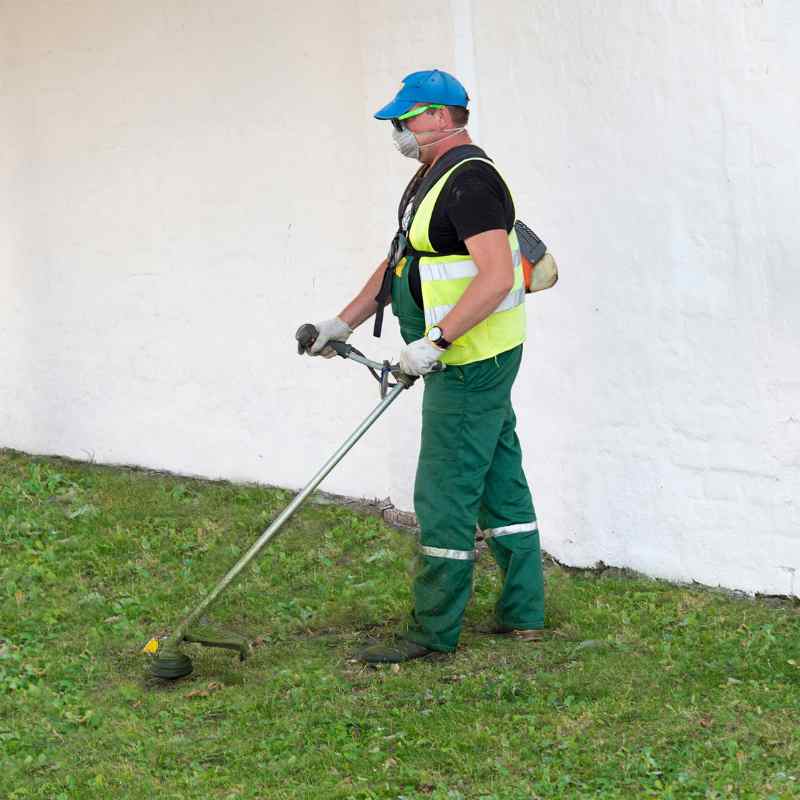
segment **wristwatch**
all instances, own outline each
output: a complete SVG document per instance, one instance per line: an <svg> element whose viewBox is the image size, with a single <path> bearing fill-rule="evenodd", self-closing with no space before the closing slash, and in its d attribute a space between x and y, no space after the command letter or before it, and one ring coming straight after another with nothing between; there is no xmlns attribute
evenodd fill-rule
<svg viewBox="0 0 800 800"><path fill-rule="evenodd" d="M451 342L445 339L441 328L437 325L430 328L427 334L427 338L439 348L445 350L451 346Z"/></svg>

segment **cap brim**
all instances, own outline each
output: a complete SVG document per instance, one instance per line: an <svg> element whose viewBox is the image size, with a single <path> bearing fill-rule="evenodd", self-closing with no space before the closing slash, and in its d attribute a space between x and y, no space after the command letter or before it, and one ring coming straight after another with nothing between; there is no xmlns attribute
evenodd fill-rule
<svg viewBox="0 0 800 800"><path fill-rule="evenodd" d="M402 100L396 98L375 113L374 118L382 120L390 120L396 118L410 110L415 105L416 101Z"/></svg>

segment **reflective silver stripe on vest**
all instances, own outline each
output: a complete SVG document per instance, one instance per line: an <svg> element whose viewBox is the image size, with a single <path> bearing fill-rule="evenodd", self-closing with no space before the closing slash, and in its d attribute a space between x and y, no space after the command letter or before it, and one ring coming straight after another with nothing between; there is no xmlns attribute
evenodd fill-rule
<svg viewBox="0 0 800 800"><path fill-rule="evenodd" d="M454 280L466 278L474 278L479 272L472 258L461 261L426 263L421 263L419 267L420 277L422 281ZM512 253L512 260L514 268L521 266L521 257L519 249L514 249Z"/></svg>
<svg viewBox="0 0 800 800"><path fill-rule="evenodd" d="M510 310L522 304L525 299L525 292L524 287L520 289L511 291L495 310L494 313L506 311Z"/></svg>
<svg viewBox="0 0 800 800"><path fill-rule="evenodd" d="M426 326L430 327L441 322L454 307L454 305L442 305L431 308L426 308L424 312Z"/></svg>
<svg viewBox="0 0 800 800"><path fill-rule="evenodd" d="M420 549L423 554L429 556L441 558L446 558L456 560L475 560L475 550L466 551L433 547L423 545Z"/></svg>
<svg viewBox="0 0 800 800"><path fill-rule="evenodd" d="M430 308L426 308L424 312L426 325L429 327L440 323L455 306L452 304L444 304ZM508 311L524 303L525 299L525 290L523 288L516 290L512 290L498 306L493 313Z"/></svg>
<svg viewBox="0 0 800 800"><path fill-rule="evenodd" d="M426 281L452 280L475 277L479 272L473 260L469 259L464 261L443 262L424 264L420 264L419 269L421 280Z"/></svg>
<svg viewBox="0 0 800 800"><path fill-rule="evenodd" d="M517 524L484 530L484 537L487 538L509 535L519 533L533 532L538 530L538 522L532 521L534 522Z"/></svg>

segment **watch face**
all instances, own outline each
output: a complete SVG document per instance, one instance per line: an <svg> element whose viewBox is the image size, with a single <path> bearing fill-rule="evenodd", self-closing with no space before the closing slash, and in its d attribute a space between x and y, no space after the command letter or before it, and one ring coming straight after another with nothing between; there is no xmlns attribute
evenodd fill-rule
<svg viewBox="0 0 800 800"><path fill-rule="evenodd" d="M434 342L438 341L442 336L442 330L437 326L435 326L430 329L428 333L428 337Z"/></svg>

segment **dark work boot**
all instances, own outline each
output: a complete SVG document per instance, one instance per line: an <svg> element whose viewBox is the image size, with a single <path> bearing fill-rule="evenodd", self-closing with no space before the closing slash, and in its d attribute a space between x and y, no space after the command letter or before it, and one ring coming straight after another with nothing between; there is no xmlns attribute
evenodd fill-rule
<svg viewBox="0 0 800 800"><path fill-rule="evenodd" d="M369 646L358 653L357 660L367 663L398 663L425 656L434 651L411 641L399 638L390 641Z"/></svg>
<svg viewBox="0 0 800 800"><path fill-rule="evenodd" d="M486 629L482 629L481 632L487 633L498 636L504 636L525 641L540 641L545 638L545 633L544 629L538 628L532 628L528 629L520 628L512 628L502 625L496 624Z"/></svg>

